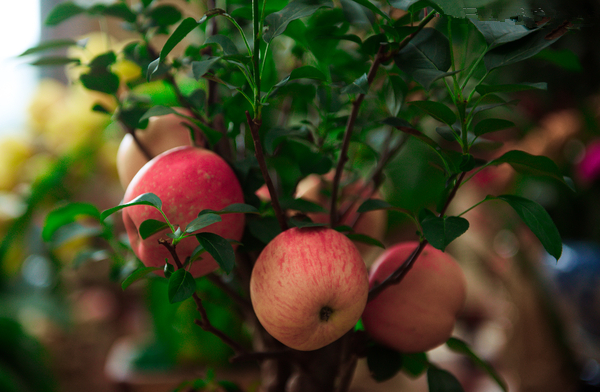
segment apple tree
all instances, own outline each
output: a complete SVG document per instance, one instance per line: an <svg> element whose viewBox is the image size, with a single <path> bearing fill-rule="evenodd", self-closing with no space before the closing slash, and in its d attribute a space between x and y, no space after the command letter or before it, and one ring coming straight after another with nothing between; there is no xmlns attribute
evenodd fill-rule
<svg viewBox="0 0 600 392"><path fill-rule="evenodd" d="M558 259L562 251L560 234L542 205L514 194L491 194L460 214L449 214L449 209L460 188L487 168L506 164L521 172L544 176L568 186L556 164L548 158L513 149L488 159L496 144L489 135L516 126L496 110L518 104L510 96L515 92L546 89L546 84L515 81L502 85L496 76L504 66L527 60L558 40L574 26L571 22L537 15L526 22L479 20L459 1L437 0L256 0L198 1L198 14L186 16L178 5L154 0L83 5L69 1L59 3L45 22L53 27L79 14L94 18L116 18L137 37L119 51L104 52L85 64L81 59L45 55L55 48L86 45L74 40L46 41L26 53L41 56L36 62L85 66L75 82L111 97L117 103L114 108L98 103L89 109L111 115L128 137L118 162L120 173L129 173L123 203L102 212L90 203L71 203L48 214L42 235L48 242L83 215L102 229L92 234L111 252L123 289L140 279L169 281L164 302L193 302L198 313L194 323L231 347L230 362L254 361L260 364L263 391L348 391L358 360L365 357L374 379L381 382L401 371L417 376L426 372L430 391L462 391L454 375L429 361L426 346L404 350L379 337L378 322L360 323L363 310L383 323L395 321L394 311L379 305L376 312L369 308L379 295L412 292L392 291L418 271L426 282L432 273L416 267L447 258L434 256L470 228L463 214L482 203L503 202L512 207L549 253ZM377 227L357 228L370 216L388 212L400 213L417 234L409 250L387 257L395 263L391 271L369 275L362 259L371 247L385 247ZM235 321L251 326L254 344L233 337L213 323L198 289L207 279L227 294L243 316ZM450 349L468 356L506 391L503 379L462 341L450 336L456 309L462 307L464 280L459 268L449 267L452 286L448 295L457 297L449 316L450 328L434 345L447 344ZM142 70L137 78L121 80L114 69L124 59ZM152 96L149 85L170 91L176 101L165 105ZM410 173L415 167L426 167L427 174L409 184L393 172ZM214 380L198 379L183 383L178 390L198 390ZM391 197L408 185L422 193L408 199ZM124 241L116 231L122 215L129 239ZM217 383L225 390L239 390L225 380ZM411 157L409 165L400 166L402 153ZM417 326L421 332L437 329L426 324ZM156 127L157 120L169 125Z"/></svg>

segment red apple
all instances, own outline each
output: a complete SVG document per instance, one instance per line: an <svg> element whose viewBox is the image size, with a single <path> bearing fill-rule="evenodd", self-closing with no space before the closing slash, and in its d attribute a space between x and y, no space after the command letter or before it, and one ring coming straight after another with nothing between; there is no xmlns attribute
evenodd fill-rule
<svg viewBox="0 0 600 392"><path fill-rule="evenodd" d="M388 287L366 306L362 319L366 331L376 340L401 352L410 353L426 351L441 345L451 336L457 315L463 307L466 297L466 279L460 266L451 256L427 244L411 269L400 283ZM369 281L371 287L377 282L381 282L400 266L418 246L418 242L404 242L387 249L375 262L371 269Z"/></svg>
<svg viewBox="0 0 600 392"><path fill-rule="evenodd" d="M368 294L368 273L360 254L352 242L344 235L334 230L323 227L316 228L292 228L281 233L266 246L258 258L252 272L250 284L251 300L256 314L263 327L274 337L282 343L292 348L305 351L318 349L327 345L341 337L353 327L360 317L365 306Z"/></svg>
<svg viewBox="0 0 600 392"><path fill-rule="evenodd" d="M244 203L241 187L233 171L225 161L216 154L208 150L187 146L171 149L155 157L136 174L127 188L123 202L127 203L143 193L154 192L163 202L162 208L171 223L184 229L187 224L196 218L200 211L206 209L219 210L233 203ZM159 238L166 238L167 230L155 234L144 240L140 236L138 231L142 222L148 219L164 220L157 209L149 206L133 206L123 209L123 220L133 251L146 266L164 266L166 258L174 262L166 248L158 243ZM245 218L243 214L224 214L221 221L201 230L215 233L227 239L240 240L244 231ZM218 265L208 253L204 253L201 259L194 262L190 270L194 277L202 276L216 269ZM188 257L199 243L194 237L188 237L177 244L177 252L182 262Z"/></svg>
<svg viewBox="0 0 600 392"><path fill-rule="evenodd" d="M143 130L136 130L135 132L138 139L151 155L155 156L174 147L191 145L190 131L183 123L190 123L183 118L174 114L167 115L150 117L147 128ZM123 138L117 152L117 170L121 184L125 190L130 181L148 160L134 141L132 134L126 134ZM177 111L187 116L191 116L191 112L186 109L180 108L173 108Z"/></svg>

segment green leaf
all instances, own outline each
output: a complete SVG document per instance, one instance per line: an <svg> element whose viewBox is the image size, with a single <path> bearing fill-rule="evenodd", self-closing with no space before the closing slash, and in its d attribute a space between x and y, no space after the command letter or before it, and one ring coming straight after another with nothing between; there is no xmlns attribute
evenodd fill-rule
<svg viewBox="0 0 600 392"><path fill-rule="evenodd" d="M119 86L120 82L119 77L115 74L111 72L105 70L99 71L95 71L93 70L88 73L80 75L80 80L87 89L113 95L117 93Z"/></svg>
<svg viewBox="0 0 600 392"><path fill-rule="evenodd" d="M499 45L518 40L536 31L529 29L523 25L514 24L514 22L504 21L480 21L474 18L469 18L471 22L483 36L490 50Z"/></svg>
<svg viewBox="0 0 600 392"><path fill-rule="evenodd" d="M314 227L324 227L328 225L324 223L311 222L313 221L308 220L304 220L293 218L292 218L288 221L295 227L301 228Z"/></svg>
<svg viewBox="0 0 600 392"><path fill-rule="evenodd" d="M200 215L195 219L187 225L184 231L186 233L192 233L195 231L200 230L213 224L222 221L222 219L219 215L212 213L207 213Z"/></svg>
<svg viewBox="0 0 600 392"><path fill-rule="evenodd" d="M239 386L232 382L225 380L221 380L216 383L226 392L241 392L243 391Z"/></svg>
<svg viewBox="0 0 600 392"><path fill-rule="evenodd" d="M307 213L323 213L328 211L318 204L310 201L299 198L297 199L285 198L280 199L281 208L286 209L294 210Z"/></svg>
<svg viewBox="0 0 600 392"><path fill-rule="evenodd" d="M485 361L475 354L465 342L459 339L451 337L446 343L449 349L455 352L465 355L471 359L476 365L490 376L504 392L508 392L508 388L506 383L500 376L492 366L491 364Z"/></svg>
<svg viewBox="0 0 600 392"><path fill-rule="evenodd" d="M173 273L169 279L168 288L168 293L169 301L171 304L183 301L187 299L193 295L196 290L196 282L193 277L191 273L184 269L179 269Z"/></svg>
<svg viewBox="0 0 600 392"><path fill-rule="evenodd" d="M425 28L412 40L394 57L394 61L397 66L413 78L427 90L429 90L432 83L437 80L451 74L447 72L451 65L451 60L448 39L440 32L432 28Z"/></svg>
<svg viewBox="0 0 600 392"><path fill-rule="evenodd" d="M367 244L372 246L376 246L385 249L385 245L380 241L374 238L364 234L356 233L348 233L350 234L346 234L346 235L350 240Z"/></svg>
<svg viewBox="0 0 600 392"><path fill-rule="evenodd" d="M466 232L469 227L469 222L464 218L453 216L438 217L434 213L427 209L423 209L419 214L419 218L423 231L425 237L433 247L443 251L454 240Z"/></svg>
<svg viewBox="0 0 600 392"><path fill-rule="evenodd" d="M326 77L318 68L311 66L307 65L296 68L291 72L289 80L304 79L312 79L317 80L326 81Z"/></svg>
<svg viewBox="0 0 600 392"><path fill-rule="evenodd" d="M96 68L98 71L107 70L108 67L115 63L117 59L116 54L112 51L108 51L108 52L98 55L87 65L91 68L95 70Z"/></svg>
<svg viewBox="0 0 600 392"><path fill-rule="evenodd" d="M388 21L388 23L392 21L390 17L377 6L372 3L368 0L351 0L358 4L368 9L374 13L378 14Z"/></svg>
<svg viewBox="0 0 600 392"><path fill-rule="evenodd" d="M426 371L429 365L427 354L423 352L419 353L403 353L403 363L402 370L409 375L416 378L422 374Z"/></svg>
<svg viewBox="0 0 600 392"><path fill-rule="evenodd" d="M153 61L148 67L148 81L152 76L158 69L161 62L164 62L169 53L173 50L176 45L180 42L192 31L200 25L193 17L188 17L182 21L169 37L162 48L158 59Z"/></svg>
<svg viewBox="0 0 600 392"><path fill-rule="evenodd" d="M557 165L549 158L545 156L540 156L532 155L523 151L517 150L512 150L489 162L486 166L494 165L495 166L505 163L510 164L517 172L531 175L548 177L558 181L569 187L574 191L571 185L566 181Z"/></svg>
<svg viewBox="0 0 600 392"><path fill-rule="evenodd" d="M173 265L167 262L166 262L163 268L163 271L166 278L169 279L175 271L175 269Z"/></svg>
<svg viewBox="0 0 600 392"><path fill-rule="evenodd" d="M192 62L192 68L193 74L195 79L198 80L204 76L217 61L221 59L221 57L210 57L209 59L201 61L196 61Z"/></svg>
<svg viewBox="0 0 600 392"><path fill-rule="evenodd" d="M156 271L161 270L161 267L140 267L132 272L131 274L124 279L121 285L123 291L124 290L136 281L144 277L150 273Z"/></svg>
<svg viewBox="0 0 600 392"><path fill-rule="evenodd" d="M471 5L469 6L465 0L429 0L432 6L442 14L456 18L460 18L462 19L466 18L465 10L469 8L475 7L475 5Z"/></svg>
<svg viewBox="0 0 600 392"><path fill-rule="evenodd" d="M558 260L562 252L562 242L560 234L558 230L547 211L539 204L531 200L519 196L511 195L504 195L496 197L506 202L513 208L525 223L541 242L547 252Z"/></svg>
<svg viewBox="0 0 600 392"><path fill-rule="evenodd" d="M175 7L171 5L159 5L151 9L149 13L149 17L154 21L156 25L166 27L174 24L181 20L182 16L181 12Z"/></svg>
<svg viewBox="0 0 600 392"><path fill-rule="evenodd" d="M485 54L484 59L485 66L488 72L496 68L512 64L529 58L535 55L545 48L557 41L560 37L552 39L546 39L550 29L541 29L541 30L515 41L496 47Z"/></svg>
<svg viewBox="0 0 600 392"><path fill-rule="evenodd" d="M534 58L548 61L552 63L565 70L572 72L582 72L583 68L580 61L578 56L571 50L566 48L559 50L553 50L549 48L546 48L534 56Z"/></svg>
<svg viewBox="0 0 600 392"><path fill-rule="evenodd" d="M474 89L482 96L495 93L510 93L528 90L534 89L547 90L547 83L542 82L540 83L526 83L514 84L492 85L479 85Z"/></svg>
<svg viewBox="0 0 600 392"><path fill-rule="evenodd" d="M361 204L357 210L358 213L364 213L369 211L386 209L390 209L394 208L392 205L385 201L380 199L368 199Z"/></svg>
<svg viewBox="0 0 600 392"><path fill-rule="evenodd" d="M401 370L403 362L403 355L396 351L387 347L377 344L367 347L367 364L372 378L379 383L390 379L396 375Z"/></svg>
<svg viewBox="0 0 600 392"><path fill-rule="evenodd" d="M235 264L235 253L231 244L225 238L213 233L197 233L196 237L205 250L210 253L222 269L228 274L232 272Z"/></svg>
<svg viewBox="0 0 600 392"><path fill-rule="evenodd" d="M432 365L430 365L427 371L427 379L429 388L429 392L464 392L463 387L453 374L447 371L436 367Z"/></svg>
<svg viewBox="0 0 600 392"><path fill-rule="evenodd" d="M77 45L77 41L70 39L55 39L57 40L46 41L26 50L18 56L20 57L44 51L51 49L63 48Z"/></svg>
<svg viewBox="0 0 600 392"><path fill-rule="evenodd" d="M467 109L467 113L468 113L472 110L474 114L499 107L511 105L516 105L521 100L516 99L515 100L507 101L500 102L483 105L480 105L474 108L469 108Z"/></svg>
<svg viewBox="0 0 600 392"><path fill-rule="evenodd" d="M505 129L514 127L516 125L512 121L501 119L492 118L488 118L478 122L474 128L474 133L476 136L480 136L484 134L494 132Z"/></svg>
<svg viewBox="0 0 600 392"><path fill-rule="evenodd" d="M129 23L133 23L136 21L137 15L129 8L127 4L123 3L117 3L106 6L102 4L98 4L94 5L87 10L89 14L94 15L113 16L124 20Z"/></svg>
<svg viewBox="0 0 600 392"><path fill-rule="evenodd" d="M47 26L56 26L65 21L86 11L85 9L70 1L68 1L59 4L52 9L47 17L43 23Z"/></svg>
<svg viewBox="0 0 600 392"><path fill-rule="evenodd" d="M78 218L83 216L86 217L90 217L97 221L100 221L100 212L93 204L80 202L73 202L57 208L50 212L46 217L42 233L42 237L44 241L50 241L55 232L61 227L73 222Z"/></svg>
<svg viewBox="0 0 600 392"><path fill-rule="evenodd" d="M220 210L215 212L217 214L240 213L248 214L260 214L260 211L252 205L240 203L233 203Z"/></svg>
<svg viewBox="0 0 600 392"><path fill-rule="evenodd" d="M308 133L306 129L281 128L277 127L273 127L267 131L267 134L265 135L264 144L265 152L270 155L273 155L275 149L279 143L291 137L302 137Z"/></svg>
<svg viewBox="0 0 600 392"><path fill-rule="evenodd" d="M92 237L101 236L103 232L102 228L98 226L93 226L83 225L77 222L73 222L62 226L51 236L51 245L54 247L58 247L67 242L75 238Z"/></svg>
<svg viewBox="0 0 600 392"><path fill-rule="evenodd" d="M149 219L142 222L139 227L139 232L142 239L146 239L155 234L169 227L169 226L166 222L160 221L153 219Z"/></svg>
<svg viewBox="0 0 600 392"><path fill-rule="evenodd" d="M254 219L248 219L247 224L249 232L256 238L265 244L267 244L280 233L281 233L281 229L276 218L274 217L264 217L266 218Z"/></svg>
<svg viewBox="0 0 600 392"><path fill-rule="evenodd" d="M267 29L263 36L265 42L270 43L272 39L282 34L286 29L289 23L297 19L309 16L316 12L320 7L333 7L333 3L330 1L308 0L294 0L289 3L280 11L268 15L265 19L265 25Z"/></svg>
<svg viewBox="0 0 600 392"><path fill-rule="evenodd" d="M78 64L80 63L80 60L75 58L71 58L60 56L46 56L48 57L43 57L35 60L29 63L30 65L35 66L62 66L73 63Z"/></svg>
<svg viewBox="0 0 600 392"><path fill-rule="evenodd" d="M167 106L157 105L158 106L154 106L145 112L140 118L138 122L142 122L149 119L150 117L157 116L161 116L171 114L178 114L178 112L172 108Z"/></svg>
<svg viewBox="0 0 600 392"><path fill-rule="evenodd" d="M340 93L345 94L367 94L369 87L367 76L367 74L365 73L351 84L346 86L340 90Z"/></svg>
<svg viewBox="0 0 600 392"><path fill-rule="evenodd" d="M451 126L456 122L456 116L454 112L447 106L441 102L431 101L413 101L408 103L413 105L424 111L439 121L443 122Z"/></svg>
<svg viewBox="0 0 600 392"><path fill-rule="evenodd" d="M234 42L229 37L220 34L216 34L209 37L205 42L205 44L210 44L214 43L220 45L222 49L225 56L234 56L240 54Z"/></svg>
<svg viewBox="0 0 600 392"><path fill-rule="evenodd" d="M159 197L152 193L145 193L140 195L131 201L106 210L101 213L100 218L101 221L105 220L109 216L118 211L126 207L137 205L145 205L152 206L160 210L162 209L162 203Z"/></svg>

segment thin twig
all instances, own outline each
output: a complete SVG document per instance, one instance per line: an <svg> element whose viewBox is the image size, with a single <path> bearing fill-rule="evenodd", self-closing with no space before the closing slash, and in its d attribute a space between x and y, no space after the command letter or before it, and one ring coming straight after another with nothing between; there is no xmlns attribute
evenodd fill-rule
<svg viewBox="0 0 600 392"><path fill-rule="evenodd" d="M239 306L245 309L252 309L251 303L228 285L218 276L212 273L207 275L206 274L206 278L214 284L224 292Z"/></svg>
<svg viewBox="0 0 600 392"><path fill-rule="evenodd" d="M288 227L284 211L281 207L278 199L274 185L269 174L260 140L259 131L262 121L256 119L252 119L248 111L246 111L247 122L251 132L255 149L255 154L261 170L264 179L270 194L272 206L273 206L278 222L283 232L289 228Z"/></svg>
<svg viewBox="0 0 600 392"><path fill-rule="evenodd" d="M213 326L210 321L201 299L199 297L195 291L192 296L196 304L197 309L201 316L201 319L196 319L194 322L204 330L211 333L216 336L233 349L237 355L245 354L246 350L238 343L221 331ZM174 246L168 241L164 239L159 239L158 242L168 250L172 257L178 269L184 268L176 251L176 247Z"/></svg>
<svg viewBox="0 0 600 392"><path fill-rule="evenodd" d="M398 269L397 269L389 276L381 282L372 287L369 292L368 301L372 300L382 292L386 288L392 285L397 284L403 279L412 267L414 263L427 244L428 242L425 238L419 242L417 247ZM447 210L451 202L454 198L467 172L462 172L459 176L453 188L449 194L443 207L439 214L439 217L443 217Z"/></svg>

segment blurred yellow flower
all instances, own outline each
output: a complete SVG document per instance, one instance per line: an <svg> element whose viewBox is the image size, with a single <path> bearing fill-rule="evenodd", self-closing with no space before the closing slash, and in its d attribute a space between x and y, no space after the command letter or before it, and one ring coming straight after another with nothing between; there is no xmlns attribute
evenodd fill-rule
<svg viewBox="0 0 600 392"><path fill-rule="evenodd" d="M33 153L28 141L24 138L15 137L11 136L0 139L0 190L10 190L19 182L21 175L21 168L23 164Z"/></svg>

